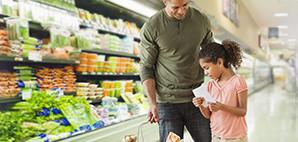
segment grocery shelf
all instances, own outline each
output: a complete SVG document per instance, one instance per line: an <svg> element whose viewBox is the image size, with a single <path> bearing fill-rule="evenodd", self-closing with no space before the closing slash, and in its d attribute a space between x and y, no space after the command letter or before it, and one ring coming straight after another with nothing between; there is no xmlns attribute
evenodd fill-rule
<svg viewBox="0 0 298 142"><path fill-rule="evenodd" d="M136 80L140 80L139 74L137 73L121 73L117 74L113 73L77 73L76 75L78 80L84 81L88 81L89 79L94 80L94 79L96 80L101 79L106 80L104 79L111 80L131 80L129 79Z"/></svg>
<svg viewBox="0 0 298 142"><path fill-rule="evenodd" d="M71 64L76 65L74 64L79 64L79 61L75 60L70 60L72 59L67 60L63 59L54 59L44 58L42 62L43 63L59 64ZM24 60L28 62L34 62L27 59Z"/></svg>
<svg viewBox="0 0 298 142"><path fill-rule="evenodd" d="M84 72L82 73L77 73L77 75L88 75L103 76L139 76L139 73L100 73L102 72L96 73L90 73Z"/></svg>
<svg viewBox="0 0 298 142"><path fill-rule="evenodd" d="M102 100L101 99L93 100L88 100L90 99L86 100L91 104L98 104L102 102Z"/></svg>
<svg viewBox="0 0 298 142"><path fill-rule="evenodd" d="M0 56L0 62L9 62L26 63L34 63L51 64L68 64L72 65L75 64L79 64L79 61L74 60L70 60L56 59L43 58L43 61L34 61L30 60L26 57L20 58L12 57L1 55Z"/></svg>
<svg viewBox="0 0 298 142"><path fill-rule="evenodd" d="M22 100L22 97L18 96L16 97L0 97L0 104L12 103L19 102Z"/></svg>
<svg viewBox="0 0 298 142"><path fill-rule="evenodd" d="M84 133L67 138L58 141L61 142L67 142L71 141L80 142L87 142L85 141L92 142L104 141L113 142L118 142L127 135L137 135L138 133L138 128L141 128L142 134L145 140L155 141L159 141L158 125L154 124L144 123L147 122L147 114L143 114L143 115L136 116L118 123L113 124L90 132Z"/></svg>
<svg viewBox="0 0 298 142"><path fill-rule="evenodd" d="M102 49L84 49L81 51L86 52L95 53L109 55L123 57L128 57L136 59L139 59L139 56L137 55L132 54L123 52L115 51L108 50Z"/></svg>
<svg viewBox="0 0 298 142"><path fill-rule="evenodd" d="M42 27L41 23L39 22L30 20L29 23L29 29L30 29L29 31L31 36L41 39L42 38L49 38L50 36L50 32Z"/></svg>
<svg viewBox="0 0 298 142"><path fill-rule="evenodd" d="M76 92L64 92L64 95L76 95Z"/></svg>
<svg viewBox="0 0 298 142"><path fill-rule="evenodd" d="M148 18L144 16L133 11L127 10L127 9L120 6L118 6L113 3L109 2L105 0L96 0L81 1L83 0L75 0L75 3L78 8L86 10L90 12L91 13L96 13L102 15L111 19L122 19L125 21L127 21L135 23L138 27L142 27L142 25L146 22ZM160 3L161 4L157 7L156 8L157 5L152 2L142 1L147 3L146 4L146 5L154 7L157 9L162 9L163 5Z"/></svg>
<svg viewBox="0 0 298 142"><path fill-rule="evenodd" d="M77 12L75 9L74 11L60 7L55 5L51 4L51 2L42 1L38 0L31 0L37 3L45 5L56 8L63 10L64 10L71 13L72 14L77 14Z"/></svg>
<svg viewBox="0 0 298 142"><path fill-rule="evenodd" d="M4 18L9 17L9 16L2 14L0 14L0 18Z"/></svg>
<svg viewBox="0 0 298 142"><path fill-rule="evenodd" d="M29 20L29 25L30 31L29 29L30 35L34 35L32 36L40 38L49 37L50 35L49 31L45 30L42 26L40 22L36 22L36 21ZM0 14L0 18L6 18L11 17L13 16L3 15L5 14ZM14 18L18 18L20 17L16 17Z"/></svg>
<svg viewBox="0 0 298 142"><path fill-rule="evenodd" d="M115 35L121 38L128 36L129 36L133 37L135 41L140 42L140 38L138 37L137 37L130 35L124 33L116 32L109 30L98 28L94 28L97 29L99 33L106 34L110 34ZM81 23L80 28L92 28L94 27L90 24L82 24Z"/></svg>

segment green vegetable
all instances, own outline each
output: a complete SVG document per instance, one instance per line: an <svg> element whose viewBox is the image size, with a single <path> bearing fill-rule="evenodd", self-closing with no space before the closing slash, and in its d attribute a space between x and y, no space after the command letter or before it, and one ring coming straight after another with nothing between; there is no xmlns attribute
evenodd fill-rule
<svg viewBox="0 0 298 142"><path fill-rule="evenodd" d="M22 43L29 44L30 45L40 45L41 43L41 41L35 38L31 37L26 37L28 38L24 38L22 41ZM34 47L36 46L32 46Z"/></svg>
<svg viewBox="0 0 298 142"><path fill-rule="evenodd" d="M22 22L21 20L19 25L20 27L19 28L21 37L23 38L21 39L25 39L29 38L29 25L28 21L22 20Z"/></svg>

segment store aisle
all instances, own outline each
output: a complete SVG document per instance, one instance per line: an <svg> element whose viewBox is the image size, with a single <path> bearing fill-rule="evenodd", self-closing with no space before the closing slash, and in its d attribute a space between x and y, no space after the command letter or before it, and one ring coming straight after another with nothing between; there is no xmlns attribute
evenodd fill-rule
<svg viewBox="0 0 298 142"><path fill-rule="evenodd" d="M247 115L248 131L249 142L297 142L298 138L298 104L297 97L294 92L290 93L283 90L278 84L274 84L267 87L260 91L249 96L248 103L248 111Z"/></svg>
<svg viewBox="0 0 298 142"><path fill-rule="evenodd" d="M248 110L247 117L248 132L249 142L297 142L298 140L298 96L296 96L294 92L290 93L286 91L278 84L272 84L259 91L255 93L250 95L248 99ZM184 142L193 142L189 134L189 133L185 133Z"/></svg>

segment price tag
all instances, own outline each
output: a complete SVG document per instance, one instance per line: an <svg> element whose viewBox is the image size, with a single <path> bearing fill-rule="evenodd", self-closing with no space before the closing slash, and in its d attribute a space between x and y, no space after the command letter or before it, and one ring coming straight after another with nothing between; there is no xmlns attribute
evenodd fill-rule
<svg viewBox="0 0 298 142"><path fill-rule="evenodd" d="M31 98L32 93L32 89L25 89L23 90L22 91L22 100L27 100Z"/></svg>
<svg viewBox="0 0 298 142"><path fill-rule="evenodd" d="M23 61L23 58L21 57L15 57L14 60L17 61Z"/></svg>
<svg viewBox="0 0 298 142"><path fill-rule="evenodd" d="M35 51L29 51L28 59L34 61L35 61L39 62L37 61L41 62L42 61L42 57L40 53L41 52Z"/></svg>

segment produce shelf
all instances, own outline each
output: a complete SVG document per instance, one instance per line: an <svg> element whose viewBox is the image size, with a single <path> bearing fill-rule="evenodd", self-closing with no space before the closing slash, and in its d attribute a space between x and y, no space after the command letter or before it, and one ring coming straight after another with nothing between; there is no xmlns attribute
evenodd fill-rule
<svg viewBox="0 0 298 142"><path fill-rule="evenodd" d="M54 59L45 58L41 61L34 61L30 60L26 57L20 58L12 57L1 55L0 56L0 62L9 62L26 63L34 63L51 64L72 64L70 65L75 64L79 64L79 61L74 60L70 60Z"/></svg>
<svg viewBox="0 0 298 142"><path fill-rule="evenodd" d="M77 10L75 9L66 9L60 6L58 6L50 3L52 2L48 1L50 2L37 0L31 0L33 1L40 4L47 5L47 6L54 7L59 9L64 10L72 14L77 14Z"/></svg>
<svg viewBox="0 0 298 142"><path fill-rule="evenodd" d="M16 97L0 97L0 104L13 103L22 101L22 97L18 96Z"/></svg>
<svg viewBox="0 0 298 142"><path fill-rule="evenodd" d="M122 73L118 74L112 73L76 73L77 79L80 81L97 80L140 80L139 74L137 73Z"/></svg>
<svg viewBox="0 0 298 142"><path fill-rule="evenodd" d="M99 33L106 34L106 33L108 34L115 35L121 38L128 36L133 37L135 41L140 42L140 38L138 37L137 37L123 33L111 31L109 30L98 28L94 28L97 29ZM92 28L94 27L90 24L82 24L81 23L80 28Z"/></svg>
<svg viewBox="0 0 298 142"><path fill-rule="evenodd" d="M136 55L128 53L123 52L113 51L102 49L83 49L82 52L86 52L95 53L109 55L123 57L128 57L136 59L140 59L138 55Z"/></svg>
<svg viewBox="0 0 298 142"><path fill-rule="evenodd" d="M148 122L147 118L147 114L141 114L114 124L106 126L102 128L92 131L80 134L63 139L57 140L60 142L67 142L71 141L80 142L87 142L85 141L92 142L96 142L100 141L107 142L119 142L126 135L133 134L137 134L139 128L142 128L142 134L145 140L155 141L159 141L158 125L148 124L144 122Z"/></svg>

